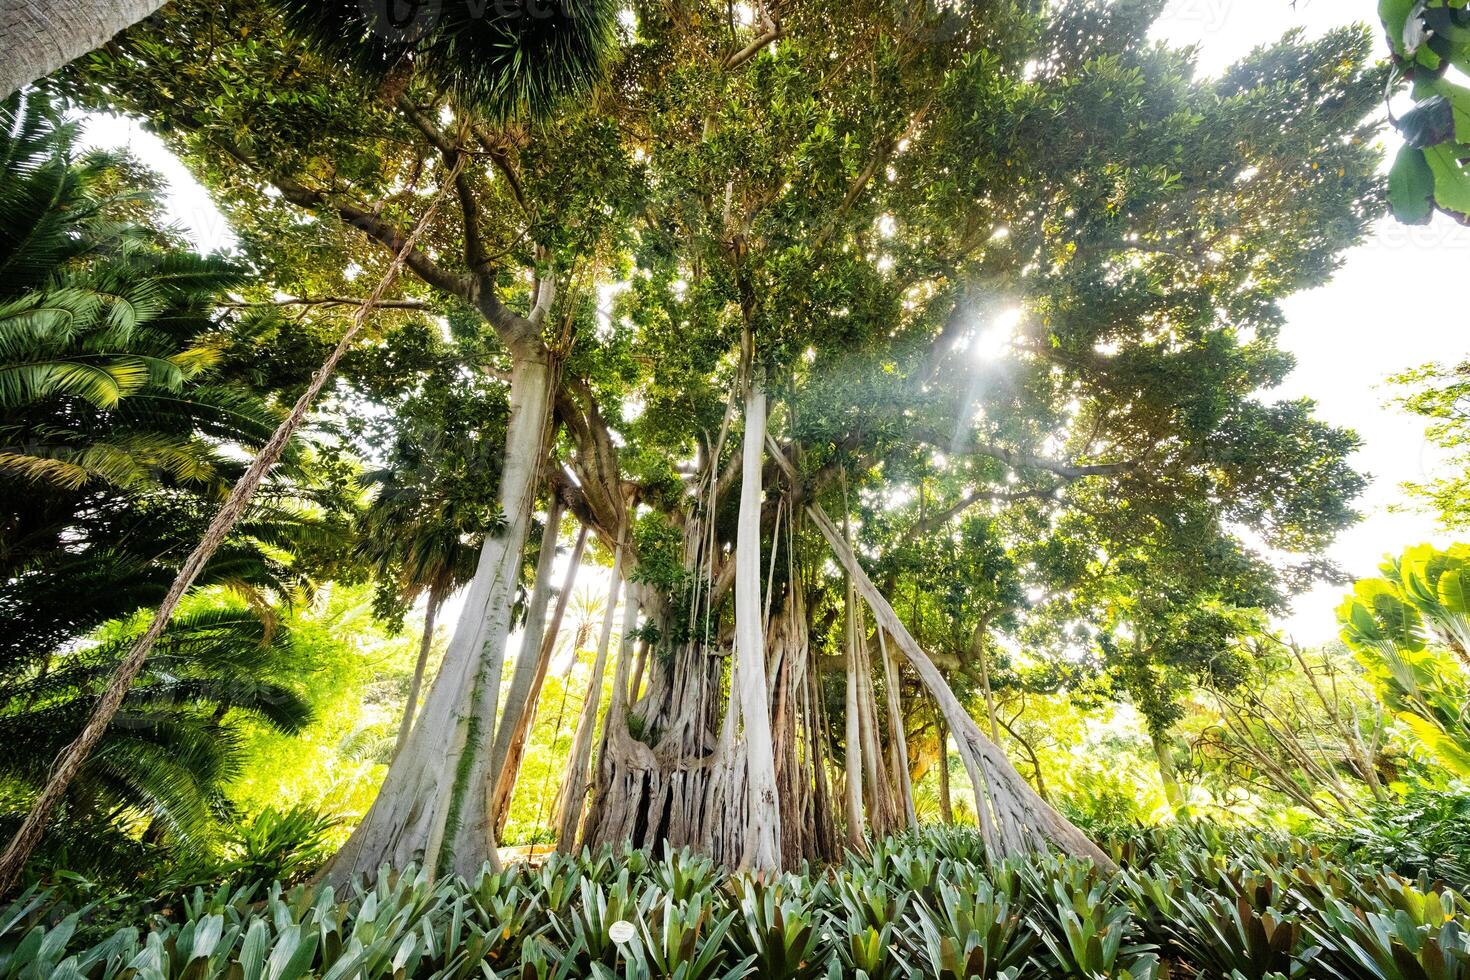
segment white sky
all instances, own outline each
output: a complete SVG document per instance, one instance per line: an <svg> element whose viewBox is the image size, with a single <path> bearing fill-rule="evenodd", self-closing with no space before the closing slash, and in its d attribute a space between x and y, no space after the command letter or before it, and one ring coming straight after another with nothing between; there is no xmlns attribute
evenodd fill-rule
<svg viewBox="0 0 1470 980"><path fill-rule="evenodd" d="M1460 361L1466 354L1463 314L1457 315L1454 290L1428 290L1416 296L1413 316L1400 312L1412 283L1452 283L1470 267L1470 230L1443 219L1425 228L1405 228L1385 218L1371 240L1349 254L1342 270L1327 287L1293 297L1285 304L1289 319L1280 344L1298 358L1298 369L1278 393L1282 397L1312 396L1326 421L1355 429L1366 443L1354 462L1373 479L1360 505L1366 520L1343 534L1328 554L1353 576L1373 575L1383 555L1423 541L1449 542L1427 515L1389 512L1390 505L1402 501L1400 482L1425 476L1436 455L1425 442L1421 423L1386 404L1392 393L1382 384L1388 375L1433 360ZM1174 0L1156 28L1156 35L1178 44L1198 44L1201 73L1214 74L1254 47L1300 25L1314 36L1333 26L1375 16L1369 0L1271 0ZM158 140L130 121L115 117L95 117L86 125L85 140L93 146L128 146L169 180L171 217L202 250L226 249L234 242L226 221L198 183ZM1336 635L1333 611L1344 590L1325 586L1299 598L1284 626L1301 641L1314 644Z"/></svg>

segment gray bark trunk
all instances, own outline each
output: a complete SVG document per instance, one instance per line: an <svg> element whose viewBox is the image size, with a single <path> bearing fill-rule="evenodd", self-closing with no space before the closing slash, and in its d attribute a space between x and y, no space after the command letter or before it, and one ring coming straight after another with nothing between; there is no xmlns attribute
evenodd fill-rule
<svg viewBox="0 0 1470 980"><path fill-rule="evenodd" d="M564 617L582 560L589 530L585 525L580 528L567 572L550 621L544 632L532 685L526 696L527 706L510 738L509 750L496 782L491 802L491 810L495 826L495 840L501 840L529 737L538 709L539 698L559 635Z"/></svg>
<svg viewBox="0 0 1470 980"><path fill-rule="evenodd" d="M883 662L891 749L893 755L892 768L905 818L910 829L917 829L918 823L913 796L906 734L899 690L900 679L898 667L886 643L884 630L877 630Z"/></svg>
<svg viewBox="0 0 1470 980"><path fill-rule="evenodd" d="M556 547L563 508L561 500L553 493L547 512L532 592L527 608L525 625L520 649L505 700L505 709L494 738L487 767L491 799L489 808L492 818L496 813L495 792L511 750L511 744L523 717L533 708L531 694L541 662L542 644L551 589L550 581L556 555Z"/></svg>
<svg viewBox="0 0 1470 980"><path fill-rule="evenodd" d="M568 765L558 796L556 823L557 832L556 845L559 851L570 853L575 849L588 787L592 745L615 615L622 583L623 546L620 541L616 547L611 581L594 666L576 729Z"/></svg>
<svg viewBox="0 0 1470 980"><path fill-rule="evenodd" d="M779 871L781 859L780 815L770 720L770 708L763 637L761 591L761 536L762 470L766 429L766 403L763 370L755 367L746 398L742 478L735 560L736 677L747 761L747 788L750 817L747 865L757 871Z"/></svg>
<svg viewBox="0 0 1470 980"><path fill-rule="evenodd" d="M947 825L953 825L955 821L953 809L949 768L949 731L941 719L937 722L939 745L939 802L942 821Z"/></svg>
<svg viewBox="0 0 1470 980"><path fill-rule="evenodd" d="M417 725L387 774L373 806L324 873L325 880L340 885L359 872L372 873L385 864L399 868L418 860L431 870L473 875L485 862L498 863L487 818L487 768L501 671L524 546L532 514L536 480L544 453L551 381L550 365L544 355L517 357L511 380L511 412L499 499L507 522L502 532L486 540L458 623Z"/></svg>
<svg viewBox="0 0 1470 980"><path fill-rule="evenodd" d="M7 98L21 88L47 76L74 60L102 46L123 31L152 14L165 4L156 0L92 0L88 2L48 0L0 0L0 44L7 56L0 60L0 99Z"/></svg>
<svg viewBox="0 0 1470 980"><path fill-rule="evenodd" d="M932 660L925 654L864 571L835 525L818 505L809 503L807 511L872 611L880 628L886 629L940 707L953 733L975 789L977 813L988 849L996 855L1012 855L1052 844L1075 856L1089 858L1100 867L1111 870L1117 866L1079 830L1042 800L1017 772L998 747L983 734L961 704Z"/></svg>

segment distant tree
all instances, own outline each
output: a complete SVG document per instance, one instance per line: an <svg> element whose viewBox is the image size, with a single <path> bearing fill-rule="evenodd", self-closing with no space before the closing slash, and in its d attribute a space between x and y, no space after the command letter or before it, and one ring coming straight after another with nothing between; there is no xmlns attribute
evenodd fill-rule
<svg viewBox="0 0 1470 980"><path fill-rule="evenodd" d="M1446 529L1459 529L1470 525L1470 361L1456 365L1430 364L1399 374L1390 380L1402 391L1397 400L1401 407L1427 421L1426 439L1444 451L1447 458L1437 467L1443 474L1405 483L1405 489L1426 506Z"/></svg>

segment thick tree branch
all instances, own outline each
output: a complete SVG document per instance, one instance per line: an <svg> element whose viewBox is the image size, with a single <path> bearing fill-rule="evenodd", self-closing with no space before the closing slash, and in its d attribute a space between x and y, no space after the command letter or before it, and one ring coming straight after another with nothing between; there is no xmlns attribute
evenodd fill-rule
<svg viewBox="0 0 1470 980"><path fill-rule="evenodd" d="M358 205L332 200L327 192L311 188L288 176L282 175L271 177L262 165L237 145L227 142L215 141L224 151L243 165L260 174L289 202L310 211L329 211L396 255L403 254L403 263L425 282L444 292L462 299L471 300L474 292L469 278L456 275L438 265L422 250L416 247L403 251L409 239L401 229Z"/></svg>
<svg viewBox="0 0 1470 980"><path fill-rule="evenodd" d="M466 157L466 152L455 139L439 129L431 118L415 105L407 95L403 94L396 100L400 110L410 123L438 150L445 165L456 173L455 188L460 205L463 225L464 255L467 267L480 283L481 290L493 288L490 282L492 271L486 253L482 236L481 210L465 167L461 164L456 168L456 163Z"/></svg>

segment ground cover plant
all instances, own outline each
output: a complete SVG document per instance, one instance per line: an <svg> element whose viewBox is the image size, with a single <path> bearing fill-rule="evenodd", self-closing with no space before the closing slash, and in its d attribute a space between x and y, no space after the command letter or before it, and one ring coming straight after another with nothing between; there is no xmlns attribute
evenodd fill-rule
<svg viewBox="0 0 1470 980"><path fill-rule="evenodd" d="M656 858L640 851L603 849L434 882L412 866L345 889L238 882L182 893L146 920L89 942L77 942L77 927L96 914L85 907L63 917L45 893L25 893L0 915L0 976L116 978L388 978L548 977L769 978L1101 978L1206 977L1259 980L1282 977L1455 978L1470 970L1470 900L1426 873L1414 879L1289 838L1186 830L1135 832L1108 842L1123 869L1114 876L1085 861L1055 855L988 861L983 839L971 829L920 831L886 839L828 869L809 868L760 879L727 871L685 850Z"/></svg>

